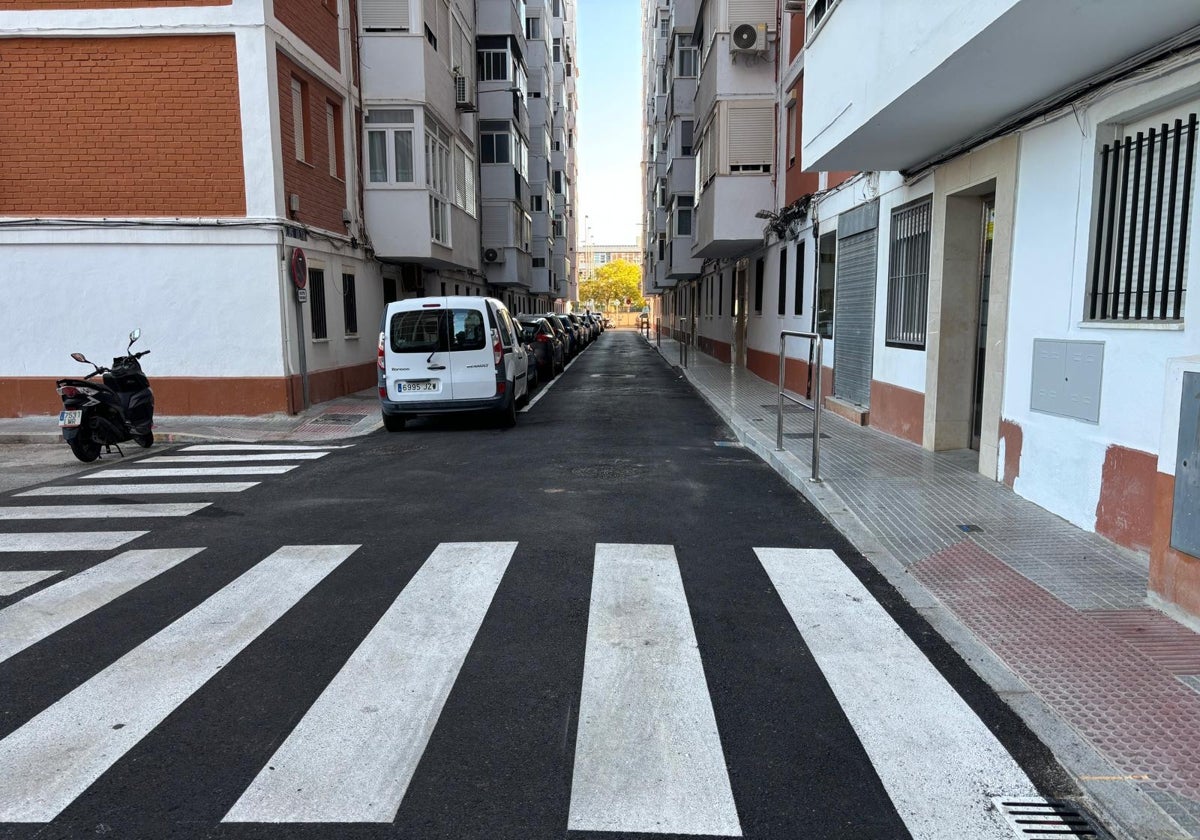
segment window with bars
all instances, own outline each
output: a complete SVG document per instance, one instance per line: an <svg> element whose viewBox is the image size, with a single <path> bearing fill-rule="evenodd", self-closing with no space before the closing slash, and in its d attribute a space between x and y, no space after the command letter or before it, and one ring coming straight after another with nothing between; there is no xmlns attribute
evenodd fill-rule
<svg viewBox="0 0 1200 840"><path fill-rule="evenodd" d="M322 340L328 337L327 329L326 306L323 269L309 267L307 288L309 293L310 315L312 334L313 340Z"/></svg>
<svg viewBox="0 0 1200 840"><path fill-rule="evenodd" d="M356 293L355 284L355 276L352 274L342 273L342 287L345 336L353 336L358 334Z"/></svg>
<svg viewBox="0 0 1200 840"><path fill-rule="evenodd" d="M932 201L926 199L919 202L892 210L890 236L887 314L885 342L888 346L925 350L931 234L931 219Z"/></svg>
<svg viewBox="0 0 1200 840"><path fill-rule="evenodd" d="M1193 185L1197 113L1191 114L1136 131L1103 146L1099 154L1099 176L1095 208L1091 275L1084 315L1087 321L1181 321L1186 289L1187 238Z"/></svg>

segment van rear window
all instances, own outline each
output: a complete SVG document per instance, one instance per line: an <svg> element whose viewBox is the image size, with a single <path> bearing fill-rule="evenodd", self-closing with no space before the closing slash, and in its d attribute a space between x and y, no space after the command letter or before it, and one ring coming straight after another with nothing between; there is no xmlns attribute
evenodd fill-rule
<svg viewBox="0 0 1200 840"><path fill-rule="evenodd" d="M486 348L486 333L482 311L471 309L440 309L399 312L392 316L389 328L390 344L393 353L421 353L480 350Z"/></svg>

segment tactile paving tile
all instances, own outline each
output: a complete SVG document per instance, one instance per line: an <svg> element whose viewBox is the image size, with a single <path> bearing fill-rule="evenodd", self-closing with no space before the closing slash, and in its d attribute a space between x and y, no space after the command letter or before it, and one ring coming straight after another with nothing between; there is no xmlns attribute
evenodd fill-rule
<svg viewBox="0 0 1200 840"><path fill-rule="evenodd" d="M1125 774L1149 777L1145 784L1200 803L1200 696L1183 685L1167 670L1084 613L1077 612L1019 574L968 539L912 566L911 573L944 603L1027 684Z"/></svg>

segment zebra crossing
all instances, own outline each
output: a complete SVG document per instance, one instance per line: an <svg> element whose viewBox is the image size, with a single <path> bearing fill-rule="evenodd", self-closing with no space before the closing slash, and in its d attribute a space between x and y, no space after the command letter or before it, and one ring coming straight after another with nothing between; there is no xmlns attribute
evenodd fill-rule
<svg viewBox="0 0 1200 840"><path fill-rule="evenodd" d="M743 837L744 824L721 733L731 722L715 713L707 675L714 653L699 642L674 545L595 544L581 682L572 689L578 700L566 830ZM220 806L223 824L390 824L403 814L410 788L502 584L517 561L519 542L463 542L437 545L289 728L250 782ZM920 840L1012 838L1011 830L992 806L992 796L1036 797L1037 789L998 740L832 550L755 548L756 557L841 706L910 835ZM350 544L282 546L0 738L0 823L46 823L54 820L233 660L363 549ZM173 567L203 561L204 548L127 551L0 609L0 680L5 662Z"/></svg>

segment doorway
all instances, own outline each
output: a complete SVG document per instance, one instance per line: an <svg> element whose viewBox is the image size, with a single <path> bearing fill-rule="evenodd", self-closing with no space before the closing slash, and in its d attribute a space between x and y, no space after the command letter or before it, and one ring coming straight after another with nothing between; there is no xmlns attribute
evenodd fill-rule
<svg viewBox="0 0 1200 840"><path fill-rule="evenodd" d="M980 449L983 414L983 400L986 359L988 311L991 281L992 259L995 219L995 198L993 194L982 198L982 230L979 269L979 294L977 308L972 416L972 428L970 448L976 451Z"/></svg>

